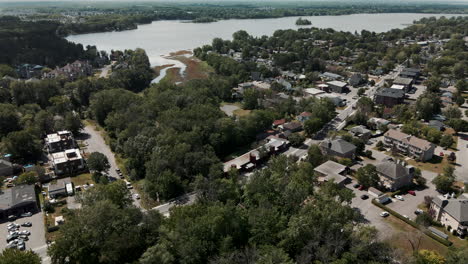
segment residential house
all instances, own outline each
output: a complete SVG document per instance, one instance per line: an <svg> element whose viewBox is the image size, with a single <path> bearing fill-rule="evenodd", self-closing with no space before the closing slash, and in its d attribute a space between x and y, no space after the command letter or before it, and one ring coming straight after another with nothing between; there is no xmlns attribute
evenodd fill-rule
<svg viewBox="0 0 468 264"><path fill-rule="evenodd" d="M324 139L319 145L324 155L334 156L342 158L346 158L353 159L355 158L356 146L342 139Z"/></svg>
<svg viewBox="0 0 468 264"><path fill-rule="evenodd" d="M327 82L328 87L329 85L329 90L336 93L343 93L347 91L347 83L340 81L329 81L331 82Z"/></svg>
<svg viewBox="0 0 468 264"><path fill-rule="evenodd" d="M410 166L406 166L406 165L403 161L395 160L391 158L386 158L380 163L376 165L376 168L380 178L381 185L392 191L394 191L411 184L413 179L414 171L414 167Z"/></svg>
<svg viewBox="0 0 468 264"><path fill-rule="evenodd" d="M453 232L461 236L468 234L467 230L468 228L468 198L467 194L462 194L461 196L455 199L442 196L434 197L431 204L429 213L434 219L444 225L448 230Z"/></svg>
<svg viewBox="0 0 468 264"><path fill-rule="evenodd" d="M393 84L399 85L403 85L405 88L405 92L407 92L411 90L413 83L413 79L410 78L398 77L394 79Z"/></svg>
<svg viewBox="0 0 468 264"><path fill-rule="evenodd" d="M297 132L302 130L303 128L303 127L301 123L296 121L291 121L293 122L284 123L286 124L282 125L282 130L284 131Z"/></svg>
<svg viewBox="0 0 468 264"><path fill-rule="evenodd" d="M381 104L387 107L392 107L398 104L404 104L405 92L401 90L389 88L382 88L377 91L374 96L374 102L377 104Z"/></svg>
<svg viewBox="0 0 468 264"><path fill-rule="evenodd" d="M317 96L317 98L330 100L331 102L335 104L335 106L340 107L344 106L346 105L346 101L342 99L340 95L332 93L333 94L325 93Z"/></svg>
<svg viewBox="0 0 468 264"><path fill-rule="evenodd" d="M326 80L342 80L343 78L343 76L333 73L329 72L325 72L321 74L318 76Z"/></svg>
<svg viewBox="0 0 468 264"><path fill-rule="evenodd" d="M421 72L421 70L420 69L412 68L404 68L403 71L400 72L399 76L405 78L409 78L415 80L420 76Z"/></svg>
<svg viewBox="0 0 468 264"><path fill-rule="evenodd" d="M321 182L333 181L343 187L345 183L349 181L349 179L346 175L349 169L349 168L343 165L333 161L329 160L315 168L314 169L315 174L318 178L318 181Z"/></svg>
<svg viewBox="0 0 468 264"><path fill-rule="evenodd" d="M20 78L25 79L29 79L35 77L39 77L41 76L41 72L43 68L44 67L40 65L28 64L23 64L19 66L18 65L17 71Z"/></svg>
<svg viewBox="0 0 468 264"><path fill-rule="evenodd" d="M285 124L286 123L286 119L282 118L284 119L274 120L274 121L272 125L273 128L276 128L280 126Z"/></svg>
<svg viewBox="0 0 468 264"><path fill-rule="evenodd" d="M364 78L361 73L354 73L349 79L349 84L354 87L356 87L360 85L365 83L366 80Z"/></svg>
<svg viewBox="0 0 468 264"><path fill-rule="evenodd" d="M69 131L59 131L56 133L50 134L49 133L45 139L45 143L49 153L52 153L64 151L68 149L72 149L76 148L76 144L73 136L71 132Z"/></svg>
<svg viewBox="0 0 468 264"><path fill-rule="evenodd" d="M19 185L11 188L5 189L0 192L0 221L4 221L8 219L8 217L13 215L16 216L26 212L34 213L38 211L38 205L37 198L34 185Z"/></svg>
<svg viewBox="0 0 468 264"><path fill-rule="evenodd" d="M428 124L429 127L437 129L439 131L444 131L445 129L445 124L442 122L438 120L430 120Z"/></svg>
<svg viewBox="0 0 468 264"><path fill-rule="evenodd" d="M316 97L321 94L325 94L325 91L321 90L322 89L311 88L307 88L303 90L305 98L306 97Z"/></svg>
<svg viewBox="0 0 468 264"><path fill-rule="evenodd" d="M302 123L303 123L311 118L312 114L309 112L304 112L300 113L297 117L297 120Z"/></svg>
<svg viewBox="0 0 468 264"><path fill-rule="evenodd" d="M14 166L13 165L10 161L3 159L0 158L0 176L9 176L13 175L13 170Z"/></svg>
<svg viewBox="0 0 468 264"><path fill-rule="evenodd" d="M73 194L73 192L74 188L70 178L69 177L67 178L59 179L54 183L50 183L48 186L48 193L50 198L53 199L60 197L71 195Z"/></svg>
<svg viewBox="0 0 468 264"><path fill-rule="evenodd" d="M381 118L373 117L369 119L367 123L368 123L368 127L372 128L373 129L379 129L383 127L388 126L391 122L388 120Z"/></svg>
<svg viewBox="0 0 468 264"><path fill-rule="evenodd" d="M70 174L75 173L81 171L85 169L85 165L79 149L69 149L62 152L51 153L52 161L51 163L55 171L55 175Z"/></svg>
<svg viewBox="0 0 468 264"><path fill-rule="evenodd" d="M384 135L384 144L394 150L419 160L423 161L427 161L432 159L436 145L426 140L415 137L394 129L389 129Z"/></svg>
<svg viewBox="0 0 468 264"><path fill-rule="evenodd" d="M365 142L369 140L369 139L372 135L372 132L364 126L360 125L361 126L356 126L350 129L349 132L352 135L357 138L364 140Z"/></svg>
<svg viewBox="0 0 468 264"><path fill-rule="evenodd" d="M53 78L63 77L67 78L71 80L74 80L80 77L92 75L92 67L89 63L88 61L83 61L77 60L72 63L70 63L61 68L57 68L47 73L44 73L43 77L48 79Z"/></svg>

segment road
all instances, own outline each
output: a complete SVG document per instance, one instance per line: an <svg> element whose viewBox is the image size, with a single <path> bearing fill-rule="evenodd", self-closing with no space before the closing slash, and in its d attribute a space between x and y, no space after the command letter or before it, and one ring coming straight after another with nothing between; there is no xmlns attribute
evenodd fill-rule
<svg viewBox="0 0 468 264"><path fill-rule="evenodd" d="M152 210L156 210L160 212L163 215L167 217L169 216L170 209L175 206L188 205L195 203L197 197L196 193L192 193L186 194L176 198L164 204L152 208Z"/></svg>
<svg viewBox="0 0 468 264"><path fill-rule="evenodd" d="M111 64L104 66L106 67L101 68L101 72L99 76L99 78L108 78L109 72L111 70L113 63Z"/></svg>
<svg viewBox="0 0 468 264"><path fill-rule="evenodd" d="M456 162L461 166L456 166L455 173L456 177L457 175L457 180L464 182L468 182L468 134L466 133L459 133L458 142L457 146L458 152L456 152L457 158Z"/></svg>
<svg viewBox="0 0 468 264"><path fill-rule="evenodd" d="M116 162L114 153L112 152L110 148L106 143L100 132L96 130L94 126L86 125L83 130L85 140L86 147L86 151L90 153L95 152L99 152L105 155L108 159L111 167L107 174L112 177L116 179L120 179L120 178L116 171L118 167ZM133 204L139 208L142 208L139 199L133 199ZM131 191L132 197L136 193L133 188Z"/></svg>

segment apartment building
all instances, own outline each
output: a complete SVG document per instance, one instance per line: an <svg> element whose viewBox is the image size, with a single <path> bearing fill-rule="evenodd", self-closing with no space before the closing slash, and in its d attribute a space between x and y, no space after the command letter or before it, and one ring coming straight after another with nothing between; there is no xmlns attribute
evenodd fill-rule
<svg viewBox="0 0 468 264"><path fill-rule="evenodd" d="M415 137L394 129L389 129L384 135L384 144L388 147L410 157L423 161L428 161L433 157L435 148L435 144L429 142L429 141Z"/></svg>

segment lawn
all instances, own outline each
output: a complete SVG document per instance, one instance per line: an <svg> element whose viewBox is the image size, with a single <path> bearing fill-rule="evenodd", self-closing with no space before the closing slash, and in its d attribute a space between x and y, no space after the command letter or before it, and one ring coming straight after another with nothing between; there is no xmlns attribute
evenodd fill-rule
<svg viewBox="0 0 468 264"><path fill-rule="evenodd" d="M251 112L251 110L238 109L236 110L232 113L236 116L241 117L249 115Z"/></svg>
<svg viewBox="0 0 468 264"><path fill-rule="evenodd" d="M84 173L86 174L81 174L77 176L73 177L71 177L71 180L75 186L83 185L87 183L91 184L92 182L94 185L94 180L93 182L91 173Z"/></svg>
<svg viewBox="0 0 468 264"><path fill-rule="evenodd" d="M439 174L443 172L443 168L449 165L451 163L445 158L447 157L442 157L434 155L434 157L430 160L426 162L419 162L413 159L411 159L407 160L408 164L409 164L422 170L426 170L437 173Z"/></svg>
<svg viewBox="0 0 468 264"><path fill-rule="evenodd" d="M448 248L445 246L426 235L419 230L413 227L399 219L391 215L385 219L399 232L391 237L388 241L390 245L396 248L403 250L406 254L411 255L413 251L410 241L411 241L416 245L418 250L426 249L435 251L443 255L444 255L448 252Z"/></svg>

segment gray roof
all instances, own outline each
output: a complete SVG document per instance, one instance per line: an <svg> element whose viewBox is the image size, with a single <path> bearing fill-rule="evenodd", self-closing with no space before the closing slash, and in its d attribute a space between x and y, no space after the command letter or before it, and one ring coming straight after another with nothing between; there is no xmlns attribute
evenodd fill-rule
<svg viewBox="0 0 468 264"><path fill-rule="evenodd" d="M335 152L342 154L347 154L345 153L353 152L356 150L356 146L342 139L339 139L331 140L328 139L323 141L319 144L323 147L330 149ZM331 146L329 145L331 142Z"/></svg>
<svg viewBox="0 0 468 264"><path fill-rule="evenodd" d="M36 202L36 197L35 192L34 185L19 185L14 187L2 190L0 193L0 210L7 210L20 204L26 202Z"/></svg>
<svg viewBox="0 0 468 264"><path fill-rule="evenodd" d="M445 213L446 212L454 218L459 222L467 222L468 220L468 198L462 194L461 199L446 199L442 197L438 196L433 199L433 203L444 209Z"/></svg>
<svg viewBox="0 0 468 264"><path fill-rule="evenodd" d="M50 183L48 187L48 191L51 192L52 192L67 188L66 187L66 184L71 183L71 179L69 177L67 178L59 179L55 182L57 183Z"/></svg>
<svg viewBox="0 0 468 264"><path fill-rule="evenodd" d="M340 174L344 172L345 171L347 167L334 161L329 160L315 168L314 171L316 171L324 175L336 174Z"/></svg>
<svg viewBox="0 0 468 264"><path fill-rule="evenodd" d="M350 132L357 134L364 134L371 133L371 131L365 127L361 125L360 126L356 126L350 129Z"/></svg>
<svg viewBox="0 0 468 264"><path fill-rule="evenodd" d="M376 166L377 172L393 179L397 179L408 175L409 173L407 168L400 163L390 160L384 160Z"/></svg>
<svg viewBox="0 0 468 264"><path fill-rule="evenodd" d="M402 90L398 89L386 88L382 88L384 89L379 89L376 93L376 95L381 96L397 98L404 98L405 94L406 93Z"/></svg>
<svg viewBox="0 0 468 264"><path fill-rule="evenodd" d="M397 77L393 82L393 84L397 84L410 85L413 81L413 79L409 78Z"/></svg>
<svg viewBox="0 0 468 264"><path fill-rule="evenodd" d="M13 164L10 162L6 160L2 159L0 159L0 168L9 168L13 167Z"/></svg>

